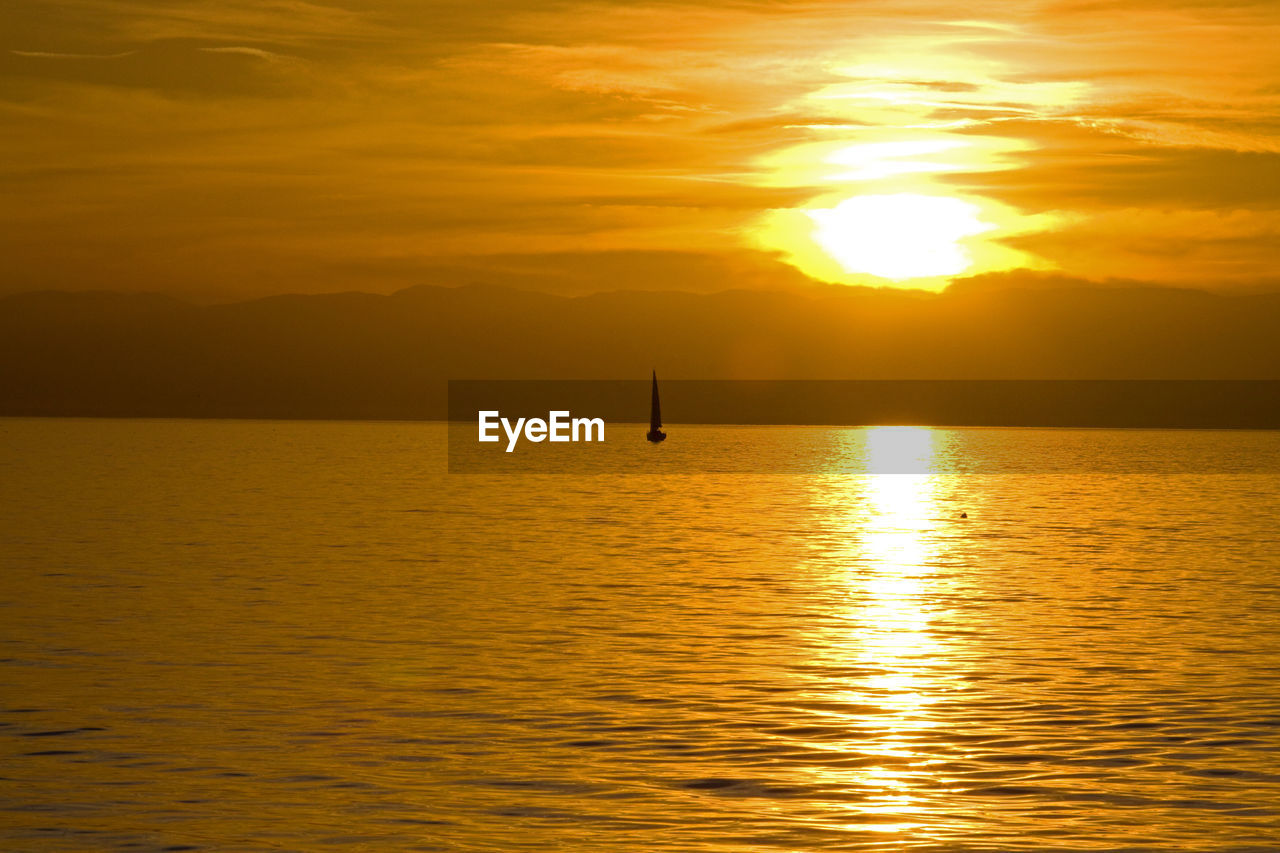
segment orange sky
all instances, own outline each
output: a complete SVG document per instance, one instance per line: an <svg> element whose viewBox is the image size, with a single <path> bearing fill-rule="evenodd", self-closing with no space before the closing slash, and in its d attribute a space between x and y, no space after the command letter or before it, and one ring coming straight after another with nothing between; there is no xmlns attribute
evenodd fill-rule
<svg viewBox="0 0 1280 853"><path fill-rule="evenodd" d="M1124 279L1209 288L1276 289L1280 278L1280 4L1037 2L559 3L502 1L477 4L373 0L349 7L305 2L30 1L6 4L0 14L0 248L6 263L0 290L105 288L156 290L215 300L282 291L389 290L413 284L497 281L570 292L630 287L720 289L736 285L790 287L817 280L937 289L954 277L1028 268L1088 280Z"/></svg>

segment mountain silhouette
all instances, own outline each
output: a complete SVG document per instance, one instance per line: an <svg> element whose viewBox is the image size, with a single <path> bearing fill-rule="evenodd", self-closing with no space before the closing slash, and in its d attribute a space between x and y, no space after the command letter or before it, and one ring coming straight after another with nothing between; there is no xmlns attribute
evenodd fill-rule
<svg viewBox="0 0 1280 853"><path fill-rule="evenodd" d="M940 294L858 288L822 290L811 294L743 290L703 294L663 291L627 291L572 297L477 284L458 288L418 286L384 296L360 293L277 296L229 304L199 306L164 296L97 292L33 292L0 298L0 415L34 415L337 418L443 418L446 379L644 378L654 367L666 379L918 379L941 380L1280 379L1280 294L1226 294L1147 287L962 289Z"/></svg>

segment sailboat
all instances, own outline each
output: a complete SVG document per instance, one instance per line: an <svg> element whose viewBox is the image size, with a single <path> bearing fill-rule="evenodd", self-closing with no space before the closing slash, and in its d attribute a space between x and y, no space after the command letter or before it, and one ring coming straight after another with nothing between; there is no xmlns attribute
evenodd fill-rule
<svg viewBox="0 0 1280 853"><path fill-rule="evenodd" d="M646 436L648 442L657 443L663 441L666 437L666 433L661 430L662 423L661 418L659 396L656 373L654 369L652 383L652 395L650 425L650 429Z"/></svg>

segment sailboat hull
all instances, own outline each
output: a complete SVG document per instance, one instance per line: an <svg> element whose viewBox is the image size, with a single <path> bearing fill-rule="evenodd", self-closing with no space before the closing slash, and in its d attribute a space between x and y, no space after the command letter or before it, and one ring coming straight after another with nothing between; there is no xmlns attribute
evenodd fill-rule
<svg viewBox="0 0 1280 853"><path fill-rule="evenodd" d="M665 432L658 430L651 430L647 433L646 438L649 442L656 443L663 441L667 437Z"/></svg>

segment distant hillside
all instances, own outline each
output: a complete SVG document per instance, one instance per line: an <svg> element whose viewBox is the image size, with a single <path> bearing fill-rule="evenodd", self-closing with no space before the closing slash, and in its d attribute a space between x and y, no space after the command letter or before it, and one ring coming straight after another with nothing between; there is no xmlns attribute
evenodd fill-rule
<svg viewBox="0 0 1280 853"><path fill-rule="evenodd" d="M492 287L416 287L387 296L360 294L284 296L203 308L156 295L38 292L0 298L0 414L380 418L444 417L448 378L644 378L654 366L665 379L1280 379L1280 294L1228 295L1155 288L1056 288L958 291L939 295L854 288L811 295L742 291L701 294L673 292L619 292L572 298Z"/></svg>

